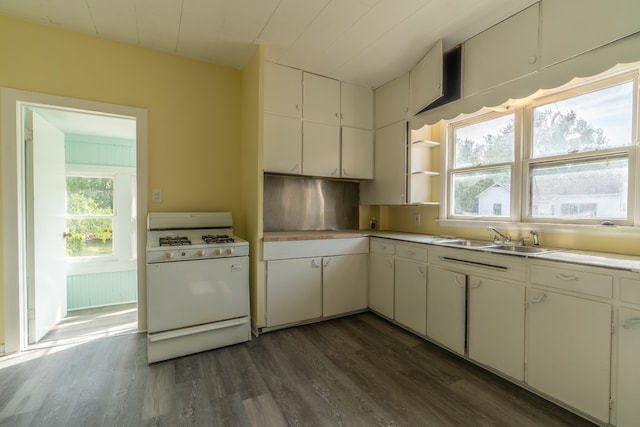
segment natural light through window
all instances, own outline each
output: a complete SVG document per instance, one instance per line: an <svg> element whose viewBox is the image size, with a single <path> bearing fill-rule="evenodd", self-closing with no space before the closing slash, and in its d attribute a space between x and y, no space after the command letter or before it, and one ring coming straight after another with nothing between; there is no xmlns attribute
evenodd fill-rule
<svg viewBox="0 0 640 427"><path fill-rule="evenodd" d="M618 225L639 225L633 209L636 202L633 187L636 180L634 129L638 117L637 101L638 73L634 72L552 94L503 113L490 112L472 116L449 124L449 147L452 154L447 165L447 219L476 220L481 219L516 222L541 222L571 224L599 224L606 220Z"/></svg>

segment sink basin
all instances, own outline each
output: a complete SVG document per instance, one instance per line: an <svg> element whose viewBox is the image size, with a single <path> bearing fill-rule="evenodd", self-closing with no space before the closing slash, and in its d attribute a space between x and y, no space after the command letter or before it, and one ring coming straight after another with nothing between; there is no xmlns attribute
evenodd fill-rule
<svg viewBox="0 0 640 427"><path fill-rule="evenodd" d="M489 247L493 244L490 242L478 240L458 239L454 239L450 240L439 241L436 243L443 245L447 246L447 245L459 247L473 247L477 248L482 247Z"/></svg>
<svg viewBox="0 0 640 427"><path fill-rule="evenodd" d="M498 251L515 253L528 254L533 254L549 252L553 251L557 251L558 249L547 248L531 246L505 245L495 245L485 248L492 251Z"/></svg>

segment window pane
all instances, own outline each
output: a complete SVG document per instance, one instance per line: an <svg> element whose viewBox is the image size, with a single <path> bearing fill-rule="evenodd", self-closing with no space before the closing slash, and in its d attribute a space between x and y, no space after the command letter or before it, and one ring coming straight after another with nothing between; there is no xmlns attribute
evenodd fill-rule
<svg viewBox="0 0 640 427"><path fill-rule="evenodd" d="M539 166L532 168L530 180L531 184L531 192L530 211L532 217L553 218L579 218L627 219L628 167L628 158L580 162L550 166Z"/></svg>
<svg viewBox="0 0 640 427"><path fill-rule="evenodd" d="M452 199L454 201L453 210L454 215L490 216L503 217L509 217L510 213L510 187L511 173L509 168L502 168L492 170L457 173L453 174L452 180L454 193Z"/></svg>
<svg viewBox="0 0 640 427"><path fill-rule="evenodd" d="M67 218L67 232L71 235L66 239L67 251L67 256L73 257L86 256L102 256L112 254L112 218Z"/></svg>
<svg viewBox="0 0 640 427"><path fill-rule="evenodd" d="M66 180L67 202L67 214L76 215L93 215L97 214L104 215L113 215L113 178L107 178L67 176Z"/></svg>
<svg viewBox="0 0 640 427"><path fill-rule="evenodd" d="M513 162L514 158L514 115L510 114L471 125L455 129L455 148L454 167L458 168L463 167Z"/></svg>
<svg viewBox="0 0 640 427"><path fill-rule="evenodd" d="M626 83L563 100L539 106L533 109L533 158L579 152L586 152L632 145L633 82Z"/></svg>

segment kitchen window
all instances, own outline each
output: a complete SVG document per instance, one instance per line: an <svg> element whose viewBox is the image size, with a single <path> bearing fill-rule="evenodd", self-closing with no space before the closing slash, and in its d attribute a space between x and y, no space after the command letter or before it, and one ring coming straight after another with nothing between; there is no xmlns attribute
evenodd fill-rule
<svg viewBox="0 0 640 427"><path fill-rule="evenodd" d="M640 225L634 208L638 202L633 189L637 186L636 165L638 106L638 71L564 90L530 101L479 114L449 123L447 132L449 155L447 160L446 205L443 212L448 220L520 222L560 224L600 224L606 221L618 225Z"/></svg>

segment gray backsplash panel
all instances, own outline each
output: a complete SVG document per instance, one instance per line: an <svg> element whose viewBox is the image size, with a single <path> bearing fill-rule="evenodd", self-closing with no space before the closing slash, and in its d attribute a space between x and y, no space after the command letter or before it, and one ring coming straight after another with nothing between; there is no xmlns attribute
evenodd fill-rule
<svg viewBox="0 0 640 427"><path fill-rule="evenodd" d="M292 176L264 174L264 231L335 230L349 230L358 229L359 223L359 184L355 182Z"/></svg>

